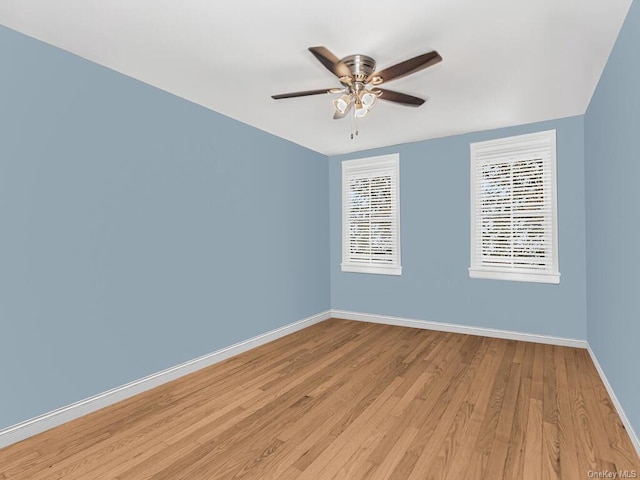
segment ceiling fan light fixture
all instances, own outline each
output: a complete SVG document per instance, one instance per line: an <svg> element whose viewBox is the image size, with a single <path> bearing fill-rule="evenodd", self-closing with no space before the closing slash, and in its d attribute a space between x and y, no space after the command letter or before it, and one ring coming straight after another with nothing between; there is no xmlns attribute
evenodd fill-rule
<svg viewBox="0 0 640 480"><path fill-rule="evenodd" d="M341 114L344 114L349 106L351 102L351 99L349 95L344 95L339 98L334 100L333 101L333 105L336 111Z"/></svg>
<svg viewBox="0 0 640 480"><path fill-rule="evenodd" d="M357 118L362 118L366 116L369 112L369 108L365 107L362 103L358 102L356 105L354 112L354 117Z"/></svg>
<svg viewBox="0 0 640 480"><path fill-rule="evenodd" d="M368 91L363 91L360 98L362 104L365 108L370 109L374 107L377 101L377 97L375 94Z"/></svg>

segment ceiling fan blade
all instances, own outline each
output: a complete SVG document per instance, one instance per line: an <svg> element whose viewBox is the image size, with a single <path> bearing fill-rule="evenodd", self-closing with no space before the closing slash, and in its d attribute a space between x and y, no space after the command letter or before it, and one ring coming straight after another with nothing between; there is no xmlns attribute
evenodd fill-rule
<svg viewBox="0 0 640 480"><path fill-rule="evenodd" d="M406 106L417 107L425 103L425 100L420 98L403 93L379 88L371 90L379 97L379 99L393 102L402 104Z"/></svg>
<svg viewBox="0 0 640 480"><path fill-rule="evenodd" d="M377 72L372 73L367 79L365 83L372 83L376 85L396 79L419 71L440 62L442 58L435 50L418 56L402 62Z"/></svg>
<svg viewBox="0 0 640 480"><path fill-rule="evenodd" d="M345 113L341 113L337 111L334 114L333 119L336 120L344 118L351 112L353 105L353 103L350 103L344 112Z"/></svg>
<svg viewBox="0 0 640 480"><path fill-rule="evenodd" d="M329 89L324 89L312 90L296 92L274 95L271 97L274 99L280 99L300 97L307 96L322 94L336 93L336 88L331 88Z"/></svg>
<svg viewBox="0 0 640 480"><path fill-rule="evenodd" d="M352 76L349 68L343 63L331 52L325 46L319 46L315 47L310 47L309 50L327 69L339 78Z"/></svg>

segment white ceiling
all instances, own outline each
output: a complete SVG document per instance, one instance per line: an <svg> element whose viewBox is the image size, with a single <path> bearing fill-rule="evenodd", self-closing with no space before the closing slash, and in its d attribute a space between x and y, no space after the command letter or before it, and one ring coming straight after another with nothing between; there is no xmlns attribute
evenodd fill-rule
<svg viewBox="0 0 640 480"><path fill-rule="evenodd" d="M273 134L328 155L488 129L584 114L632 0L424 0L368 1L236 0L224 2L209 0L1 0L0 23ZM306 49L323 44L339 57L359 53L374 57L380 69L434 49L442 55L443 62L418 73L384 85L391 89L430 99L420 108L409 108L381 101L359 125L360 136L350 141L350 120L332 120L333 109L329 95L272 101L271 94L339 86L339 82Z"/></svg>

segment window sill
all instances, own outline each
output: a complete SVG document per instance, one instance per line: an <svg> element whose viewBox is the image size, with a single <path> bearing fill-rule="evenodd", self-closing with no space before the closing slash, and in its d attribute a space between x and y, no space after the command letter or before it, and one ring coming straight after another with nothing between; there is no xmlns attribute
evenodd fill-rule
<svg viewBox="0 0 640 480"><path fill-rule="evenodd" d="M475 269L469 268L469 274L470 278L488 279L514 281L538 283L559 284L560 282L560 273L537 273L504 271L486 270Z"/></svg>
<svg viewBox="0 0 640 480"><path fill-rule="evenodd" d="M341 264L341 268L342 272L362 273L375 274L387 275L400 276L402 272L402 267L398 266L385 266L375 265L377 266L366 265Z"/></svg>

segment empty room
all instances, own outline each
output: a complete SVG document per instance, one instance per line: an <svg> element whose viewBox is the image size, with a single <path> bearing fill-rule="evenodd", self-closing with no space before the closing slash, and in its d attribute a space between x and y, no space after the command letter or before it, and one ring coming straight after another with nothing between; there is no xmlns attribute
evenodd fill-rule
<svg viewBox="0 0 640 480"><path fill-rule="evenodd" d="M638 200L640 113L640 0L529 2L508 1L276 2L2 0L0 8L0 480L308 480L541 479L640 478L640 281L631 270L640 266Z"/></svg>

